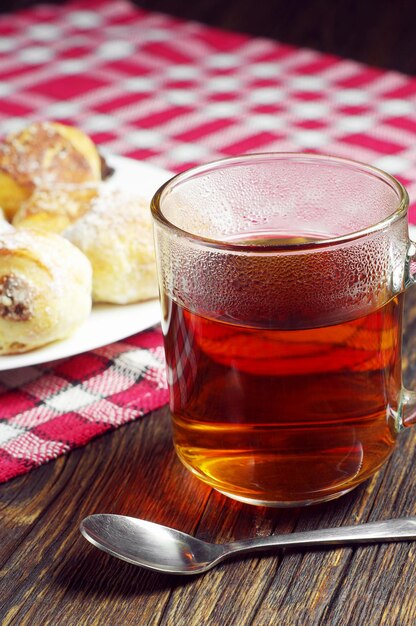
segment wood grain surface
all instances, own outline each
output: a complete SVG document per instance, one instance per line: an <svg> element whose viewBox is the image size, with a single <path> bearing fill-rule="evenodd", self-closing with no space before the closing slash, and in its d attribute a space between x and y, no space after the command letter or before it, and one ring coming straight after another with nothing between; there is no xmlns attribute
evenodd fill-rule
<svg viewBox="0 0 416 626"><path fill-rule="evenodd" d="M386 466L374 478L343 498L326 504L303 509L282 510L259 508L234 502L206 487L181 466L172 449L168 411L164 409L96 440L89 445L2 486L0 505L1 516L0 549L2 570L0 624L41 625L158 626L247 625L414 626L416 622L415 574L416 544L410 542L334 549L282 550L226 562L203 576L184 578L150 572L120 561L94 548L79 535L78 526L84 516L97 512L112 512L145 518L192 533L201 538L219 542L248 537L350 524L415 514L416 460L416 430L409 429L401 435L397 448ZM415 287L407 296L405 348L408 384L416 383L416 291Z"/></svg>

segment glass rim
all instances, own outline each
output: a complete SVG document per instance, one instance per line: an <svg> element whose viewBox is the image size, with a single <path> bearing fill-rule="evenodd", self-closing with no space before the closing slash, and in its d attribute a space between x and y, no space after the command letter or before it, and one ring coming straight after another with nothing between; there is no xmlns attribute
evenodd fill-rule
<svg viewBox="0 0 416 626"><path fill-rule="evenodd" d="M379 168L356 160L329 155L304 152L266 152L247 154L223 158L190 168L169 178L153 195L150 206L153 218L162 226L191 241L205 246L229 251L258 253L271 252L298 251L320 249L354 241L387 228L407 214L409 203L409 197L405 188L395 177ZM362 229L331 238L301 242L281 244L249 244L210 238L190 232L176 225L166 218L161 209L164 195L175 186L190 179L213 170L219 169L224 165L236 165L247 162L258 162L271 160L314 161L331 163L341 166L353 168L373 176L391 187L397 194L398 204L393 212L378 222Z"/></svg>

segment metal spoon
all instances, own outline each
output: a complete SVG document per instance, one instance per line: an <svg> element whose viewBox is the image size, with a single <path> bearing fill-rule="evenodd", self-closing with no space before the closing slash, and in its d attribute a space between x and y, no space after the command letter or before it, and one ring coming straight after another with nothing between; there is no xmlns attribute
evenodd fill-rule
<svg viewBox="0 0 416 626"><path fill-rule="evenodd" d="M81 521L80 530L84 537L95 546L108 553L130 563L149 569L172 574L198 574L209 570L231 555L285 546L319 546L379 542L392 542L416 539L416 517L403 518L352 526L254 538L221 544L215 544L203 541L185 533L148 521L119 515L107 514L94 514Z"/></svg>

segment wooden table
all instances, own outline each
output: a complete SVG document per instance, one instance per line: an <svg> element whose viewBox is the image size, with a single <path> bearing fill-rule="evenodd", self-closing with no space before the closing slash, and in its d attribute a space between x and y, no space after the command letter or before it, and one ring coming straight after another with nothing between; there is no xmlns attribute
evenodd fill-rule
<svg viewBox="0 0 416 626"><path fill-rule="evenodd" d="M229 561L203 576L184 578L158 574L122 562L94 548L81 537L78 526L83 517L94 512L113 512L145 518L192 533L201 538L220 542L251 536L344 525L415 514L416 462L416 429L404 432L388 465L370 481L339 500L306 509L283 510L258 508L232 501L209 489L184 469L176 458L171 444L168 412L166 408L98 439L89 445L2 486L1 491L1 558L3 569L0 616L0 623L36 626L45 624L118 626L133 625L217 626L282 625L414 626L416 622L415 573L416 543L407 543L304 551L288 550ZM405 348L406 383L416 382L416 288L407 295Z"/></svg>

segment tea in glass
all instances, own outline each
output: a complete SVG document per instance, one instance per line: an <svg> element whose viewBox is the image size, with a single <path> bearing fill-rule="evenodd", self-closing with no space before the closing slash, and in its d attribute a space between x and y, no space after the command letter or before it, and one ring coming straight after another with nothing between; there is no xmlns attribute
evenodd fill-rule
<svg viewBox="0 0 416 626"><path fill-rule="evenodd" d="M292 506L322 502L346 493L376 472L391 454L400 426L401 396L401 326L408 246L406 192L396 180L366 165L329 157L272 154L237 157L185 172L166 184L152 200L174 443L180 459L195 475L219 491L238 500L260 505Z"/></svg>

